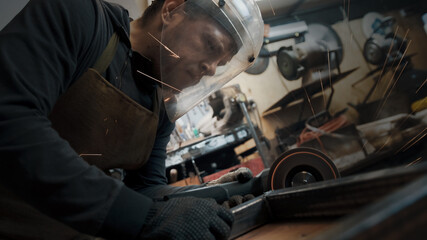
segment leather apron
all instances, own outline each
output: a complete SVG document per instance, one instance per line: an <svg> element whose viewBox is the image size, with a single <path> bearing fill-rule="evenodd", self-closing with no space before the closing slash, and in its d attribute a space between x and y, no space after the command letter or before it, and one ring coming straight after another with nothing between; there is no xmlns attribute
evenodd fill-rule
<svg viewBox="0 0 427 240"><path fill-rule="evenodd" d="M104 79L100 73L105 72L113 58L117 48L118 36L114 34L101 56L94 65L63 94L57 102L50 116L53 128L58 131L59 135L68 141L74 150L89 163L95 165L103 170L114 168L133 169L140 168L149 158L155 139L157 129L160 100L157 87L154 95L153 104L153 112L140 105Z"/></svg>
<svg viewBox="0 0 427 240"><path fill-rule="evenodd" d="M160 101L158 89L154 95L153 104L153 112L146 109L127 96L104 79L100 74L106 71L115 54L119 40L118 35L114 34L104 51L97 61L93 68L88 69L60 98L57 102L50 116L53 126L63 138L67 140L73 148L78 153L88 162L95 165L104 170L115 168L134 169L140 167L147 161L153 147L157 129ZM60 222L40 212L0 184L0 239L20 239L41 240L74 239L93 239L93 237L80 233Z"/></svg>

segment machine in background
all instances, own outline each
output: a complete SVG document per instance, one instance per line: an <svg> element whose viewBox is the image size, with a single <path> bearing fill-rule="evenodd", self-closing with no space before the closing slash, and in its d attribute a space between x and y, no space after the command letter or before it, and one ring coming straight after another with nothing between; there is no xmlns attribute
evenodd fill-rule
<svg viewBox="0 0 427 240"><path fill-rule="evenodd" d="M269 166L268 144L262 135L260 118L257 109L256 104L252 101L247 101L246 97L241 92L238 85L234 85L222 89L209 96L206 100L209 106L204 116L199 119L197 123L191 123L190 118L183 118L188 120L189 125L193 125L199 134L198 138L182 141L182 145L173 150L168 151L166 162L166 174L170 183L187 179L196 181L188 182L183 184L199 184L210 180L219 176L220 173L244 165L250 168L256 174L260 172L265 166ZM236 151L237 147L245 144L249 140L253 140L255 144L249 145L244 151ZM252 155L256 157L246 158Z"/></svg>

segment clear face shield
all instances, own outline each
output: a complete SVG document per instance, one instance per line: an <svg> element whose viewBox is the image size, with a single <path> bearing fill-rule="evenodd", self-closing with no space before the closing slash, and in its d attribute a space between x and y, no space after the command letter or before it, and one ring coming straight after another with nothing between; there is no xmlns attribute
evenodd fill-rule
<svg viewBox="0 0 427 240"><path fill-rule="evenodd" d="M260 50L263 39L263 22L260 11L254 0L189 0L174 9L165 19L161 39L160 63L163 97L168 116L171 121L175 121L205 98L217 90L240 73L252 65Z"/></svg>

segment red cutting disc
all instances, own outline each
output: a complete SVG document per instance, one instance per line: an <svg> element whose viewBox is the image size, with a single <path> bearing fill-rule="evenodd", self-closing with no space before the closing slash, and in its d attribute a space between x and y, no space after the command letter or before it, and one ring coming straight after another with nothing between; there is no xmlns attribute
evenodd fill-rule
<svg viewBox="0 0 427 240"><path fill-rule="evenodd" d="M284 153L275 161L270 169L268 181L270 189L275 190L288 187L298 186L320 181L339 178L340 175L335 165L330 158L320 151L312 148L301 147L289 150Z"/></svg>

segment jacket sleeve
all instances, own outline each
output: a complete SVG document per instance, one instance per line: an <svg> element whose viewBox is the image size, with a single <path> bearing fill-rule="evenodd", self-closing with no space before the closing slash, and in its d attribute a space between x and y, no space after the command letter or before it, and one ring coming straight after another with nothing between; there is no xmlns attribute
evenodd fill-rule
<svg viewBox="0 0 427 240"><path fill-rule="evenodd" d="M127 171L124 181L126 185L142 194L154 199L161 199L166 195L198 188L204 185L195 185L182 187L178 187L167 185L166 169L165 162L167 156L166 153L166 147L170 139L170 136L176 125L168 121L165 111L163 111L163 116L160 121L154 146L148 162L141 169L134 171Z"/></svg>
<svg viewBox="0 0 427 240"><path fill-rule="evenodd" d="M146 215L152 203L150 199L124 186L124 184L107 176L96 167L88 165L51 126L48 116L58 97L85 69L82 68L85 54L91 49L92 38L98 34L96 24L102 11L101 3L97 0L32 0L0 33L0 168L3 169L0 179L1 183L44 213L84 233L102 236L120 236L119 239L131 239L139 233Z"/></svg>

